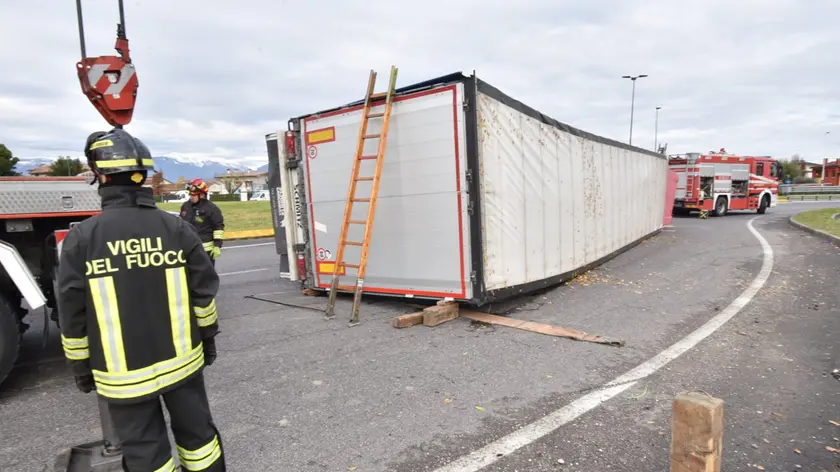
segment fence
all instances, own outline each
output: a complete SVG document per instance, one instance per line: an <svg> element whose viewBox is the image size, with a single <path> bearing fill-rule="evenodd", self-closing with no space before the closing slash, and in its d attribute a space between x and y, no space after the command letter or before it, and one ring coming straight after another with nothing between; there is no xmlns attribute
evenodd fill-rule
<svg viewBox="0 0 840 472"><path fill-rule="evenodd" d="M819 185L809 184L783 184L779 186L779 194L781 195L796 196L797 198L800 196L823 195L836 195L840 196L840 186Z"/></svg>

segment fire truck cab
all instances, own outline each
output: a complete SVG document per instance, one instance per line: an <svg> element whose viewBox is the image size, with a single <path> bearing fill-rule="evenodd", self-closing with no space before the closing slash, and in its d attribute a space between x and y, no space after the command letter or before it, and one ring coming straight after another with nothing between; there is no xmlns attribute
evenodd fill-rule
<svg viewBox="0 0 840 472"><path fill-rule="evenodd" d="M674 214L687 213L693 210L710 212L716 216L722 216L731 210L755 210L762 215L767 209L777 205L778 191L782 170L778 161L767 156L741 156L727 153L724 148L718 152L711 152L707 154L693 153L669 156L669 166L679 177L675 197Z"/></svg>

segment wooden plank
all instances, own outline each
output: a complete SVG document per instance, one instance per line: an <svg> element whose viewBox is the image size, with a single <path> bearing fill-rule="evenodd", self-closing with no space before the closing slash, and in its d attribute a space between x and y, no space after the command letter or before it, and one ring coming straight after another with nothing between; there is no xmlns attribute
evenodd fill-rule
<svg viewBox="0 0 840 472"><path fill-rule="evenodd" d="M491 324L510 327L524 330L546 335L561 337L582 341L617 346L624 346L624 340L616 340L571 329L523 320L516 319L490 314L475 312L467 310L462 310L460 316L476 321Z"/></svg>
<svg viewBox="0 0 840 472"><path fill-rule="evenodd" d="M671 472L720 472L723 440L723 400L712 397L706 393L692 392L678 395L674 400L672 410Z"/></svg>
<svg viewBox="0 0 840 472"><path fill-rule="evenodd" d="M439 325L448 321L456 319L459 315L459 306L457 302L453 301L445 301L441 300L434 306L426 308L423 312L423 324L430 327Z"/></svg>
<svg viewBox="0 0 840 472"><path fill-rule="evenodd" d="M393 327L398 328L404 328L420 324L422 324L424 320L424 312L417 312L415 313L408 314L395 317L392 322Z"/></svg>

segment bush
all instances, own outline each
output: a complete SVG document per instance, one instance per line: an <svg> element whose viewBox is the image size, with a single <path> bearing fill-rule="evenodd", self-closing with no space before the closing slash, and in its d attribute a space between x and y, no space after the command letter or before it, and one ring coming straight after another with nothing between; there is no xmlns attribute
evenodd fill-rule
<svg viewBox="0 0 840 472"><path fill-rule="evenodd" d="M815 184L817 183L815 179L807 177L802 176L798 176L793 179L793 183L796 184Z"/></svg>

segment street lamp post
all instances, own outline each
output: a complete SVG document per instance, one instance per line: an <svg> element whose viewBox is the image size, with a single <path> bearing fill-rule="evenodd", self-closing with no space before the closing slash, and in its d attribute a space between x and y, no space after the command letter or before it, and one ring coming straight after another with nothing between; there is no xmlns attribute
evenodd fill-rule
<svg viewBox="0 0 840 472"><path fill-rule="evenodd" d="M633 127L634 109L635 93L635 89L636 79L648 77L645 73L640 75L634 76L626 75L621 78L630 79L632 82L631 111L630 132L629 144L632 145L632 135Z"/></svg>
<svg viewBox="0 0 840 472"><path fill-rule="evenodd" d="M658 106L654 109L656 110L655 129L655 143L654 152L658 152L658 122L659 110L663 107L659 106Z"/></svg>

